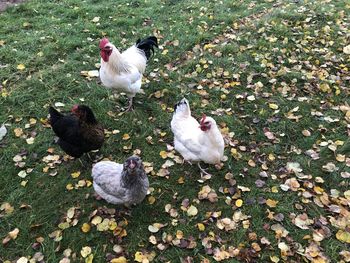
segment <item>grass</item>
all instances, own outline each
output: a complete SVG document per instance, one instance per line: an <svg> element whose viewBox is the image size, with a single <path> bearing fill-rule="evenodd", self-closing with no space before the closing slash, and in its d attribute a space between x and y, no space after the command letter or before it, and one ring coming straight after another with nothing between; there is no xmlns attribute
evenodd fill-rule
<svg viewBox="0 0 350 263"><path fill-rule="evenodd" d="M37 251L43 254L46 262L60 262L66 249L71 249L71 262L84 261L80 253L82 247L91 246L94 262L105 262L123 254L132 263L136 252L155 256L153 262L179 262L189 256L196 262L218 260L230 246L237 248L241 254L229 257L228 262L270 262L276 255L281 261L292 262L326 260L317 262L339 262L342 257L338 254L348 248L346 242L336 239L336 233L350 226L336 224L347 217L349 200L343 195L349 188L348 181L341 176L341 172L349 172L349 108L346 103L349 92L349 55L342 50L348 43L350 6L344 1L182 1L50 1L33 0L7 10L0 15L0 56L1 108L0 123L5 123L9 133L0 143L0 161L1 175L0 205L8 202L15 210L1 209L0 214L0 238L5 238L8 232L18 227L19 233L17 238L0 247L0 261L15 261L22 257L32 258ZM142 204L132 208L130 215L100 212L103 207L116 208L92 197L93 187L82 186L68 191L67 186L89 181L92 162L86 156L80 161L62 159L64 154L54 142L53 132L45 124L49 106L57 102L64 102L66 111L75 103L88 103L109 133L104 146L93 158L104 157L121 162L135 151L140 151L143 161L152 163L153 171L149 176L154 204L147 198ZM160 155L173 141L170 125L173 105L184 96L190 100L194 115L198 117L204 112L215 117L227 141L225 153L228 158L221 170L209 167L214 177L206 182L218 195L218 202L198 201L197 194L203 185L198 182L199 172L196 166L176 164L169 168L169 177L159 177L157 173L165 161ZM127 102L123 96L115 98L93 78L88 79L80 75L81 70L93 70L99 61L98 40L106 34L121 49L127 48L138 38L152 34L159 36L160 48L149 64L145 75L144 94L137 94L135 112L119 115L120 109ZM123 237L112 231L98 231L89 217L96 209L102 218L113 218L128 234ZM307 178L299 178L299 190L285 192L279 187L288 179L297 176L285 170L287 162L299 162ZM245 223L237 222L237 228L228 232L219 229L216 224L218 219L232 216L238 210L249 216ZM330 229L330 235L315 245L321 252L312 258L308 252L313 243L312 234L321 227L317 220ZM76 224L62 230L61 238L56 239L50 234L59 229L59 224L67 221L67 210L73 207ZM293 218L305 212L314 222L305 231L295 225ZM46 172L42 170L48 166L43 160L51 147L61 160ZM192 248L175 246L176 236L181 229L186 240L193 239L197 244ZM148 226L154 223L167 224L155 236L158 244L150 244ZM185 198L198 209L198 215L191 217L180 207ZM278 222L290 233L282 238L271 227ZM331 173L325 172L322 166L332 161L339 169ZM282 222L268 217L268 210L285 215ZM275 208L257 202L268 198L279 201ZM169 203L179 215L172 218L163 208ZM312 148L321 157L314 161L304 153ZM320 142L334 143L340 140L334 153ZM291 250L283 256L278 246L283 241ZM18 167L12 159L17 155L22 155L24 166ZM270 141L263 132L268 128L277 138ZM81 231L82 223L90 223L91 229L87 234ZM25 169L32 169L24 179L16 175ZM123 253L118 254L112 250L115 245L123 246ZM224 178L227 173L233 173L234 185ZM238 209L234 204L237 199L243 199L243 206ZM204 240L211 243L214 255L206 248ZM336 161L337 154L346 155L346 161ZM18 127L24 131L18 138L13 131ZM197 223L205 224L205 231L199 232ZM261 237L266 237L272 245L262 244ZM70 176L77 170L81 174L76 180ZM258 178L266 184L260 188L255 183ZM210 214L215 211L223 214L217 219ZM304 137L302 130L309 130L312 136ZM33 145L26 142L29 137L36 137ZM302 192L310 192L311 198L303 198ZM258 176L265 168L268 178ZM332 212L335 205L345 212ZM123 134L130 134L130 140L122 140ZM251 191L243 192L238 186L248 187ZM19 64L26 66L23 70L16 69ZM146 142L151 135L153 144ZM337 189L340 196L332 194ZM100 16L99 22L91 21Z"/></svg>

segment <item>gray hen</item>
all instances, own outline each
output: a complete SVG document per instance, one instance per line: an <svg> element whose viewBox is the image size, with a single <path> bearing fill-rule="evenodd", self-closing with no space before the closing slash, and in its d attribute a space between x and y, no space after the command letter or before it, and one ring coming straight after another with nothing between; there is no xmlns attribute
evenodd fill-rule
<svg viewBox="0 0 350 263"><path fill-rule="evenodd" d="M146 195L149 186L149 182L143 166L142 161L139 157L131 156L122 164L109 161L102 161L95 164L92 170L93 184L95 192L109 203L121 205L122 204L128 206L142 202Z"/></svg>

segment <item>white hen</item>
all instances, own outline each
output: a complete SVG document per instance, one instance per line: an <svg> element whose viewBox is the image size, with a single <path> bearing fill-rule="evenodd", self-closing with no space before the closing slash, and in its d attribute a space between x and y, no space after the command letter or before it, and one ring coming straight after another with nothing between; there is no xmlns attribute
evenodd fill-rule
<svg viewBox="0 0 350 263"><path fill-rule="evenodd" d="M109 161L102 161L95 164L92 170L93 184L95 192L109 203L116 204L123 204L127 206L140 203L145 198L149 186L149 182L141 160L139 157L131 156L122 164Z"/></svg>
<svg viewBox="0 0 350 263"><path fill-rule="evenodd" d="M142 77L148 60L154 51L154 47L158 47L157 38L152 36L142 40L138 40L137 43L121 53L119 51L107 38L103 38L99 43L101 59L100 78L104 86L114 89L118 92L125 92L129 99L129 106L127 110L132 109L132 105L133 97L141 90Z"/></svg>
<svg viewBox="0 0 350 263"><path fill-rule="evenodd" d="M186 161L193 162L198 162L202 161L209 164L218 164L223 157L224 151L224 141L221 133L214 119L210 117L203 116L200 123L191 116L191 112L188 101L184 97L175 107L175 111L171 123L171 128L174 135L174 144L175 148L183 157ZM199 166L199 167L203 173L203 169Z"/></svg>

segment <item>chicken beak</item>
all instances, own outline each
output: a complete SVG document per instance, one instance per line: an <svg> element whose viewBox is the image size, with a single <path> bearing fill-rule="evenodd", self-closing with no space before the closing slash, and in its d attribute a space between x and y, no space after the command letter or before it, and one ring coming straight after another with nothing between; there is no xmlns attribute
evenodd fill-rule
<svg viewBox="0 0 350 263"><path fill-rule="evenodd" d="M134 169L136 167L136 163L134 161L130 161L129 167L130 169Z"/></svg>

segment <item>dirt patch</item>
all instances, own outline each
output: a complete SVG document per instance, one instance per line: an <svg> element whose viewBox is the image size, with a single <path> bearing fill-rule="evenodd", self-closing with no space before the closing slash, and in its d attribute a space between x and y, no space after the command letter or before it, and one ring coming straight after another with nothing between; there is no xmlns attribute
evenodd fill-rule
<svg viewBox="0 0 350 263"><path fill-rule="evenodd" d="M0 0L0 12L4 11L7 7L21 3L25 1L26 0L10 0L8 1Z"/></svg>

